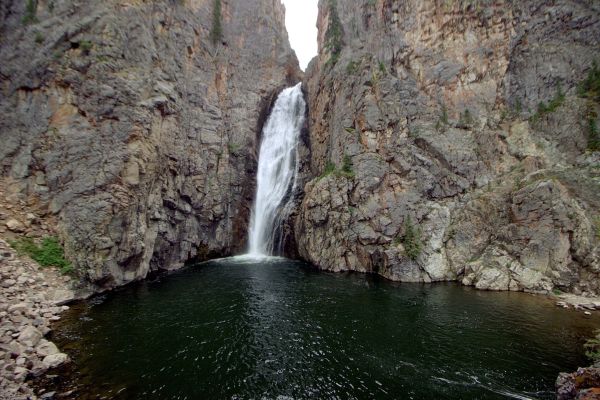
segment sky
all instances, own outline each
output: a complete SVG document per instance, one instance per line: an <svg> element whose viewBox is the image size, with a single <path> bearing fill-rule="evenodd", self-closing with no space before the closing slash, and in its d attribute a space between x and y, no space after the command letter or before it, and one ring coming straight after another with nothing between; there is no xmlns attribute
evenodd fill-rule
<svg viewBox="0 0 600 400"><path fill-rule="evenodd" d="M305 70L310 60L317 55L317 31L316 24L318 11L317 6L318 0L282 0L286 9L286 25L291 45L297 56L302 70Z"/></svg>

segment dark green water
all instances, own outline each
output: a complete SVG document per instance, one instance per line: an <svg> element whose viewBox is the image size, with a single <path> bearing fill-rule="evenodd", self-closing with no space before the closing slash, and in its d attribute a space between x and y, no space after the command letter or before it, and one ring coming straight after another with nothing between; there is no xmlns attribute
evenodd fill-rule
<svg viewBox="0 0 600 400"><path fill-rule="evenodd" d="M375 277L356 274L332 274L317 272L298 262L281 260L255 264L229 259L194 266L156 281L135 285L75 308L65 317L54 338L74 359L73 376L79 385L75 398L156 399L399 399L430 399L553 398L553 385L558 372L571 370L585 363L580 344L600 325L598 320L573 311L559 309L546 299L526 294L481 292L451 284L395 284Z"/></svg>

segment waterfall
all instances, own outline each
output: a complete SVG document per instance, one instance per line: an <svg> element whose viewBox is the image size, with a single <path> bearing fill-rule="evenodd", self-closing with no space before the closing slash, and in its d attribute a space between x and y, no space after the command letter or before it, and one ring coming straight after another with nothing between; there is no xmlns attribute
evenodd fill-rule
<svg viewBox="0 0 600 400"><path fill-rule="evenodd" d="M249 230L249 254L257 256L272 255L275 250L281 250L275 246L275 241L281 238L281 225L290 212L293 190L295 186L298 167L297 145L299 136L304 120L306 106L301 89L301 82L295 86L284 89L279 95L262 132L262 141L259 152L256 195Z"/></svg>

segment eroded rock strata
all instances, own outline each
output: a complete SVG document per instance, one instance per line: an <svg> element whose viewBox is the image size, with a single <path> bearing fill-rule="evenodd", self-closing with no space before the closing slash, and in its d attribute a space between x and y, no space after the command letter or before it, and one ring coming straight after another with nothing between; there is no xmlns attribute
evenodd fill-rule
<svg viewBox="0 0 600 400"><path fill-rule="evenodd" d="M308 68L304 85L308 93L312 180L305 186L305 195L294 226L300 256L326 270L374 272L393 280L423 282L454 280L483 289L539 291L559 290L591 295L600 293L599 213L600 209L599 153L594 148L592 127L598 124L599 99L578 89L600 54L600 6L597 2L563 1L379 1L321 0L319 4L319 55Z"/></svg>
<svg viewBox="0 0 600 400"><path fill-rule="evenodd" d="M9 199L25 202L32 211L55 221L67 255L82 276L99 288L111 288L146 276L149 270L178 268L187 260L226 255L243 249L254 187L257 141L272 100L282 88L301 79L297 61L290 48L284 24L284 9L279 1L265 0L231 1L226 0L146 1L114 0L97 2L8 0L0 3L0 114L0 166ZM213 13L218 3L221 13Z"/></svg>

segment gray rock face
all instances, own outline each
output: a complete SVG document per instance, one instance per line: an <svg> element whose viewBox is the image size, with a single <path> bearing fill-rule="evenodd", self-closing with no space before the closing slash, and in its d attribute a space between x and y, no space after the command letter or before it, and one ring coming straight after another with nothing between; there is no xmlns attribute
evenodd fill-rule
<svg viewBox="0 0 600 400"><path fill-rule="evenodd" d="M304 84L308 94L311 153L309 179L294 228L300 256L324 269L375 272L392 280L424 282L454 280L482 289L539 291L560 290L590 295L600 292L598 154L587 150L590 119L597 119L600 107L596 101L579 97L575 86L585 77L600 49L600 5L590 2L503 1L476 5L471 2L391 1L357 2L348 0L321 1L319 7L319 56L310 63ZM538 103L555 100L553 110L536 113Z"/></svg>
<svg viewBox="0 0 600 400"><path fill-rule="evenodd" d="M213 1L159 1L145 2L112 0L99 2L54 1L36 3L35 22L25 24L27 2L9 1L0 4L0 114L0 167L11 197L26 201L37 214L56 216L68 258L96 287L111 287L144 277L150 270L178 268L187 260L234 253L244 246L255 177L257 141L272 100L281 88L300 79L297 61L288 43L282 4L266 0L232 1L222 0L222 39L212 44L211 35Z"/></svg>

